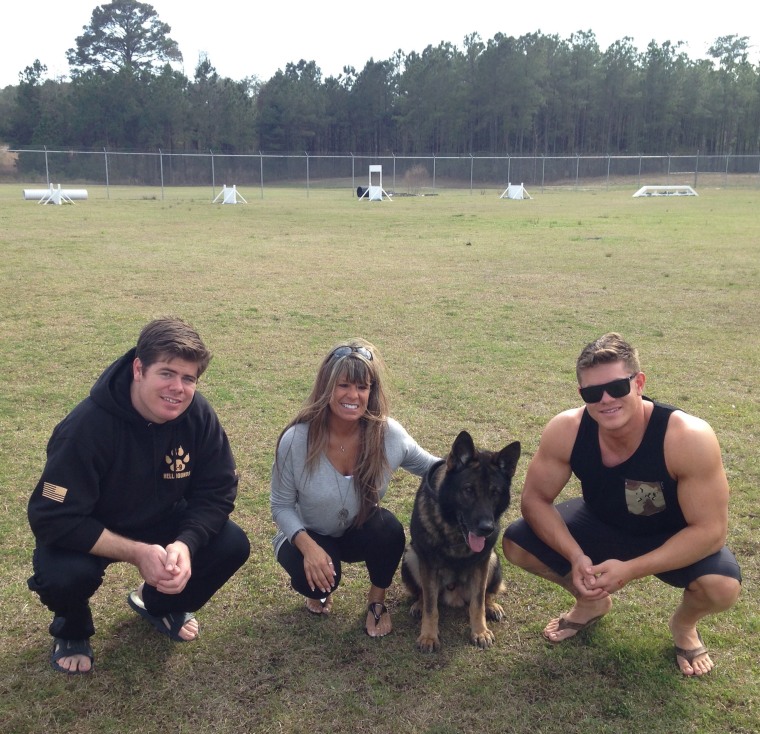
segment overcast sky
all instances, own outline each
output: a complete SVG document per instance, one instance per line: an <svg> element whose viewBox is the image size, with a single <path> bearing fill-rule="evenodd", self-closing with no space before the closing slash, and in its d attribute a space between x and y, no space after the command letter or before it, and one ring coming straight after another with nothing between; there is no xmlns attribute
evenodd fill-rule
<svg viewBox="0 0 760 734"><path fill-rule="evenodd" d="M408 0L335 2L296 0L226 0L204 3L191 0L155 0L151 3L162 21L168 24L184 58L184 73L192 78L200 54L206 54L219 75L237 80L256 75L264 82L290 62L315 60L325 77L338 75L347 64L361 70L370 57L377 61L391 58L396 50L422 52L426 46L448 41L462 49L464 37L476 31L484 42L499 32L515 37L528 33L556 34L566 40L574 31L593 31L602 50L628 35L642 52L650 42L683 41L689 58L705 58L707 49L719 35L750 36L752 62L758 63L760 38L760 2L715 4L669 0L632 0L614 3L609 0L506 2L480 0L416 2ZM18 83L18 73L38 59L48 68L48 78L68 75L66 53L89 22L98 0L6 0L0 14L0 87Z"/></svg>

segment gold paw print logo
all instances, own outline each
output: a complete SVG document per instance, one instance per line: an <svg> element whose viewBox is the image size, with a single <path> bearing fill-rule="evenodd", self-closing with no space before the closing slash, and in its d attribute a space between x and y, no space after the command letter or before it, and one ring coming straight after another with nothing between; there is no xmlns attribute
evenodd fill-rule
<svg viewBox="0 0 760 734"><path fill-rule="evenodd" d="M190 461L190 457L189 453L185 453L184 449L180 446L179 448L173 449L169 455L165 456L165 460L170 470L175 473L179 473L185 471Z"/></svg>

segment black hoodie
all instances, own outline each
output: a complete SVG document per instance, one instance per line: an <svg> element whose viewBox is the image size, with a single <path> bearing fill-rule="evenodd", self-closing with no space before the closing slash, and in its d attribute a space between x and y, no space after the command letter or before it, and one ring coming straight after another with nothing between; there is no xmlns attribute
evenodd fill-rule
<svg viewBox="0 0 760 734"><path fill-rule="evenodd" d="M189 406L178 418L161 424L148 422L132 406L130 394L134 348L107 368L92 388L90 395L56 426L47 446L47 459L43 474L29 501L28 518L38 543L89 552L105 529L136 540L144 540L172 515L179 520L176 540L186 543L192 554L218 532L233 510L239 480L228 440L213 409L198 391Z"/></svg>

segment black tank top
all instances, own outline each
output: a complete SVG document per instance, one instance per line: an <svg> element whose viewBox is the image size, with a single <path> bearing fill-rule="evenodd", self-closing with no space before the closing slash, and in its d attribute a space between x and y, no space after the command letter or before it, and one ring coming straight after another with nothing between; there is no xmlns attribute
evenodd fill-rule
<svg viewBox="0 0 760 734"><path fill-rule="evenodd" d="M670 416L676 408L650 400L654 406L640 446L629 459L614 467L603 466L598 434L598 424L584 410L571 457L571 469L581 482L583 497L590 510L604 522L636 535L645 535L677 531L687 526L677 499L677 482L669 475L664 456L664 438Z"/></svg>

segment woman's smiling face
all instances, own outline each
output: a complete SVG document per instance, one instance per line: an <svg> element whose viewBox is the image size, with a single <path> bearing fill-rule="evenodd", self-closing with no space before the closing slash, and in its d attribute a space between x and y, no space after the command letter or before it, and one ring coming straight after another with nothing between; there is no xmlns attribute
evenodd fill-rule
<svg viewBox="0 0 760 734"><path fill-rule="evenodd" d="M346 421L358 421L366 413L369 399L371 386L367 384L358 384L348 381L344 374L336 383L330 402L330 410L335 418Z"/></svg>

